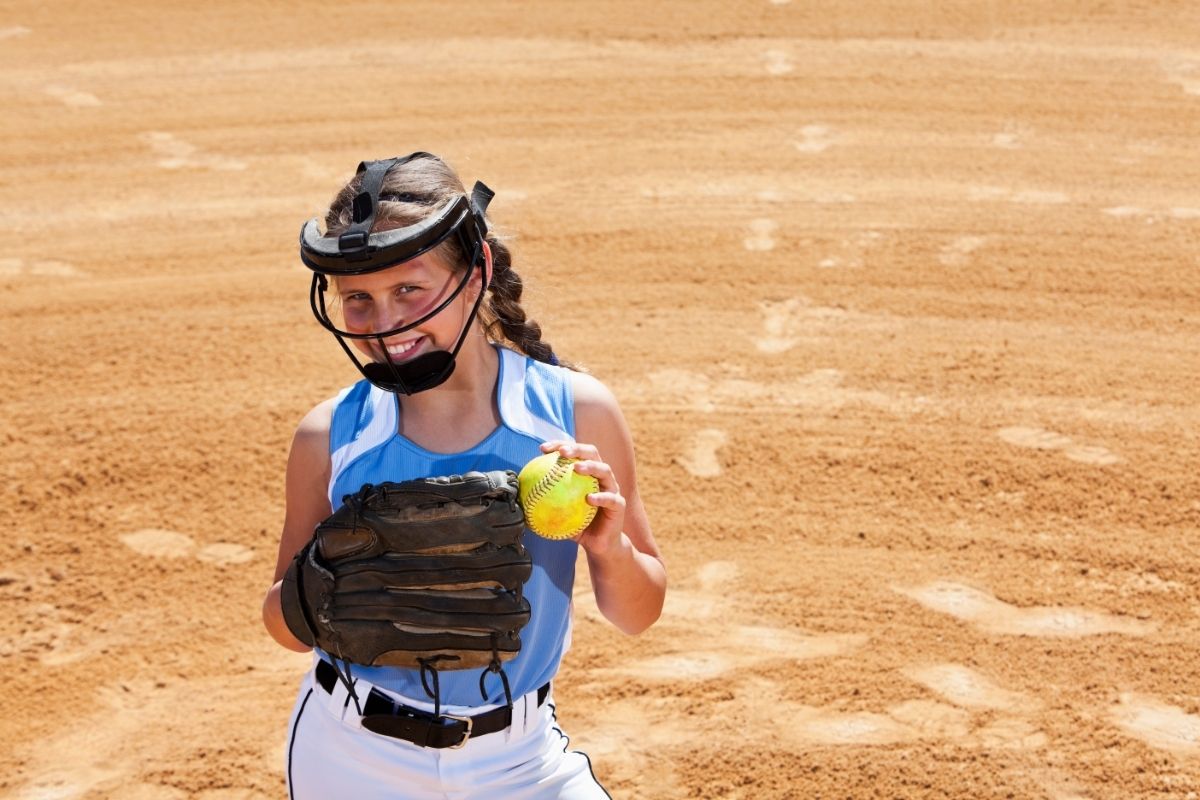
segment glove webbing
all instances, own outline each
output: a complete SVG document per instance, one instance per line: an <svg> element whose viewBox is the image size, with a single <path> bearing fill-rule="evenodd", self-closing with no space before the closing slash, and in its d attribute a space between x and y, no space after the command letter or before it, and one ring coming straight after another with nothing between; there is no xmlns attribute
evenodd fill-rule
<svg viewBox="0 0 1200 800"><path fill-rule="evenodd" d="M353 529L357 531L359 518L365 501L370 492L376 488L368 484L361 487L358 492L344 495L342 499L344 504L351 508L353 513L352 522ZM379 490L384 498L386 498L386 489L379 487Z"/></svg>

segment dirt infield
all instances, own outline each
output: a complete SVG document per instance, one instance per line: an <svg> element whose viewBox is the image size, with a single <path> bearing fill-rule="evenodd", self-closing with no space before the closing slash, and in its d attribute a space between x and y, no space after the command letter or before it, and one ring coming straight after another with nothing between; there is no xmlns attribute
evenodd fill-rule
<svg viewBox="0 0 1200 800"><path fill-rule="evenodd" d="M282 470L293 427L309 408L358 376L309 314L295 237L360 160L429 149L498 190L491 212L511 238L530 310L554 345L614 388L635 431L644 496L672 578L663 620L643 636L627 639L598 618L584 575L577 590L576 636L556 690L564 725L615 798L1200 798L1200 148L1200 6L1194 3L867 0L830 9L802 0L343 4L16 3L0 14L0 233L0 441L5 534L0 545L0 797L236 800L282 797L286 720L307 658L276 647L258 622L282 520Z"/></svg>

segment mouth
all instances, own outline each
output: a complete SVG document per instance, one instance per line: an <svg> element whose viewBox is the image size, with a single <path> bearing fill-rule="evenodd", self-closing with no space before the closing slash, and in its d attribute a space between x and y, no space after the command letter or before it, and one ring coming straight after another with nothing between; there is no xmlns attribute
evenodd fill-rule
<svg viewBox="0 0 1200 800"><path fill-rule="evenodd" d="M392 363L397 363L405 360L414 355L420 344L426 339L425 335L401 342L388 342L386 346L386 359Z"/></svg>

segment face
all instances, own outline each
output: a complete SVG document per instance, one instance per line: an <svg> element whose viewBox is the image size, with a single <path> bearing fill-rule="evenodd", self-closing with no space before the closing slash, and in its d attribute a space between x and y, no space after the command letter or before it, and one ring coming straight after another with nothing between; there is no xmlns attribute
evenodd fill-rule
<svg viewBox="0 0 1200 800"><path fill-rule="evenodd" d="M433 311L453 293L463 276L453 271L434 254L429 253L379 272L356 276L339 276L332 282L342 311L344 328L351 333L386 332L411 323ZM377 339L353 339L356 347L374 361L401 363L433 350L452 350L460 335L467 314L474 301L476 281L472 282L445 308L429 320L414 328L385 338L386 358Z"/></svg>

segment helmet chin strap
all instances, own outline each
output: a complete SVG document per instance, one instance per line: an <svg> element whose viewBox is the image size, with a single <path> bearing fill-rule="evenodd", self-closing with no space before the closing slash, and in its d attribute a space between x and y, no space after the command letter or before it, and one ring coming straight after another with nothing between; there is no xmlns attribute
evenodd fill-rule
<svg viewBox="0 0 1200 800"><path fill-rule="evenodd" d="M432 210L423 220L412 225L372 232L377 220L384 181L389 171L416 159L441 160L426 152L416 152L407 156L360 163L357 173L362 176L359 191L352 201L352 224L334 236L320 234L316 217L302 225L300 240L301 261L314 272L310 292L310 307L318 322L330 331L362 376L375 386L394 393L409 395L435 388L445 382L454 371L456 359L478 314L490 278L485 250L488 227L485 214L494 192L483 183L476 182L470 194L453 197ZM325 298L330 276L368 274L396 266L431 251L452 235L458 236L462 253L471 253L462 281L449 296L422 318L384 333L358 333L339 329L330 317ZM453 350L428 352L401 363L392 362L385 345L385 338L418 327L444 311L466 287L475 269L481 270L480 289ZM377 341L381 350L380 359L363 364L345 339Z"/></svg>
<svg viewBox="0 0 1200 800"><path fill-rule="evenodd" d="M422 354L408 361L396 363L389 358L383 336L376 337L385 361L371 361L365 364L361 363L348 346L341 335L335 334L338 341L364 378L377 387L398 394L411 395L437 387L446 381L454 372L457 357L476 319L484 294L482 286L452 351L438 350ZM470 274L477 259L473 259L472 266L464 277L464 282L470 279Z"/></svg>

